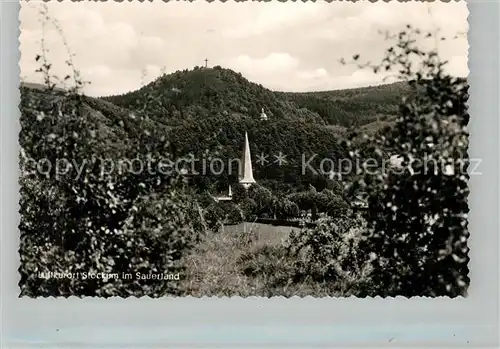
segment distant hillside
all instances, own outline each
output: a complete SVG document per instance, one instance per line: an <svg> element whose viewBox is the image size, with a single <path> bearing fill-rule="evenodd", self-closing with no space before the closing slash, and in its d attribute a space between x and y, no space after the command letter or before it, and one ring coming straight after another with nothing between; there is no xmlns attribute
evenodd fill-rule
<svg viewBox="0 0 500 349"><path fill-rule="evenodd" d="M371 87L342 90L304 93L288 93L272 91L247 80L239 73L216 66L212 68L201 68L197 67L193 70L185 70L162 76L151 83L135 91L117 96L104 97L104 99L128 109L146 112L148 116L160 122L171 125L178 125L184 120L192 119L197 120L212 117L222 117L228 120L258 119L262 108L271 119L306 121L310 123L348 127L365 125L375 121L389 120L397 114L401 98L411 92L409 86L403 82Z"/></svg>
<svg viewBox="0 0 500 349"><path fill-rule="evenodd" d="M30 82L21 82L20 86L24 88L27 88L33 90L45 91L48 90L48 86L43 84ZM54 87L53 90L59 92L64 92L65 90L61 88L57 87Z"/></svg>
<svg viewBox="0 0 500 349"><path fill-rule="evenodd" d="M104 97L104 99L118 105L132 110L143 111L147 116L160 122L175 126L186 120L197 120L216 117L234 121L246 119L258 119L262 108L271 119L282 120L300 120L314 123L325 124L318 114L307 109L299 107L287 99L260 85L250 82L239 73L219 67L209 68L201 68L197 67L193 70L185 70L162 76L151 83L135 91L117 96Z"/></svg>
<svg viewBox="0 0 500 349"><path fill-rule="evenodd" d="M248 80L231 70L216 67L212 69L197 68L163 76L138 90L123 95L98 98L80 96L82 112L85 117L80 126L73 127L79 129L95 152L115 156L128 156L139 153L144 149L147 154L150 143L165 138L170 142L168 152L178 158L192 154L198 159L216 156L227 165L230 160L240 158L244 134L248 131L254 162L260 154L268 156L266 164L254 163L255 178L271 187L287 192L307 188L311 184L319 189L329 186L326 176L309 171L304 173L303 162L313 156L310 166L319 170L323 159L329 159L326 163L338 163L337 160L346 156L342 142L350 127L369 133L379 132L384 126L390 126L397 112L400 99L409 90L403 83L348 90L305 93L290 93L274 92ZM228 183L237 182L237 172L218 174L207 173L206 165L199 161L195 168L205 174L196 178L193 183L200 190L224 190ZM46 103L59 104L67 97L62 90L47 92L41 85L23 84L21 88L23 100L40 100ZM42 135L50 133L55 124L64 120L41 124L33 122L36 118L36 111L25 105L22 118L23 132L40 133L40 142L44 141ZM275 156L281 152L286 155L286 163L278 167L275 163ZM261 108L265 109L269 121L261 121L259 117ZM335 170L323 166L323 171ZM41 127L46 127L47 131L39 132Z"/></svg>
<svg viewBox="0 0 500 349"><path fill-rule="evenodd" d="M127 150L139 146L151 130L157 131L159 135L165 135L168 131L167 127L150 120L140 118L132 112L103 100L86 96L78 96L80 100L78 113L83 117L78 121L82 126L75 125L71 127L76 128L85 141L86 145L93 149L94 155L104 155L108 156L120 154L126 154ZM20 144L24 147L23 141L28 135L31 141L44 143L49 134L58 132L67 127L68 118L63 118L62 115L75 113L74 104L69 102L77 96L68 96L63 89L56 89L49 91L44 85L25 83L20 85L21 97L21 126ZM56 111L60 112L61 118L54 119ZM50 116L46 112L41 115L44 110L52 112Z"/></svg>
<svg viewBox="0 0 500 349"><path fill-rule="evenodd" d="M390 120L398 114L401 97L411 95L411 90L409 86L406 82L398 82L390 84L352 89L302 93L276 93L295 103L298 107L307 109L318 114L323 119L325 123L330 125L351 126L359 126L368 124L373 122Z"/></svg>

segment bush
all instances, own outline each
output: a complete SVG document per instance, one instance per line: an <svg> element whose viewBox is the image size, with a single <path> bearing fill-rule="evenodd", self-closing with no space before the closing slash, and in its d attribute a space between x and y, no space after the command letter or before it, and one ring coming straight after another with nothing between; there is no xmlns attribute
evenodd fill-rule
<svg viewBox="0 0 500 349"><path fill-rule="evenodd" d="M255 184L250 187L248 192L248 196L255 201L256 205L256 211L258 216L268 216L272 217L274 212L273 209L273 205L274 197L272 193L269 189L265 188L261 185Z"/></svg>
<svg viewBox="0 0 500 349"><path fill-rule="evenodd" d="M249 195L248 190L244 188L241 184L237 183L239 184L233 186L233 192L232 201L237 204L241 203L243 201L249 197Z"/></svg>
<svg viewBox="0 0 500 349"><path fill-rule="evenodd" d="M314 189L313 191L301 192L294 193L288 196L287 198L291 201L295 203L299 208L301 210L307 211L312 209L315 204L315 200L317 193Z"/></svg>
<svg viewBox="0 0 500 349"><path fill-rule="evenodd" d="M288 248L290 254L296 262L293 262L297 280L311 278L316 282L326 282L332 285L331 289L342 291L344 295L366 296L366 290L370 285L370 268L368 256L359 250L359 245L362 239L363 231L366 227L366 222L359 218L336 218L326 217L318 220L316 228L304 228L300 231L291 234Z"/></svg>
<svg viewBox="0 0 500 349"><path fill-rule="evenodd" d="M32 296L68 296L72 295L87 296L141 296L146 295L157 297L167 294L177 294L181 291L176 289L177 282L169 283L163 280L141 280L136 278L136 273L144 274L179 273L182 269L178 262L185 250L189 249L197 239L198 231L194 229L192 220L188 213L193 211L185 198L174 192L160 196L155 194L137 198L131 208L128 217L119 227L112 230L105 226L94 225L92 217L83 217L79 222L82 228L79 234L65 234L56 227L51 227L44 231L39 230L38 216L24 215L21 241L21 294ZM102 273L119 275L118 279L95 279L80 277L57 279L53 278L47 279L38 277L45 272L92 274ZM53 216L39 222L55 221L58 211ZM133 274L131 279L123 278L124 273ZM68 248L68 242L64 239L71 239L72 248ZM51 203L62 206L56 199ZM46 212L37 209L38 214ZM64 221L73 218L65 216Z"/></svg>
<svg viewBox="0 0 500 349"><path fill-rule="evenodd" d="M219 202L212 204L206 208L204 216L209 228L212 230L216 230L223 224L237 224L243 221L243 213L239 207L235 204L231 202Z"/></svg>
<svg viewBox="0 0 500 349"><path fill-rule="evenodd" d="M337 189L335 193L333 190L325 189L319 192L313 189L305 192L300 192L289 195L288 198L298 206L299 210L307 211L312 210L321 213L325 213L333 217L340 217L345 215L349 207L342 195L336 194L341 189Z"/></svg>
<svg viewBox="0 0 500 349"><path fill-rule="evenodd" d="M231 202L226 202L221 206L223 206L223 210L225 214L225 220L226 224L237 224L242 222L243 220L243 213L238 206Z"/></svg>
<svg viewBox="0 0 500 349"><path fill-rule="evenodd" d="M296 217L299 215L299 208L295 203L290 200L286 198L280 198L282 199L277 199L275 202L275 208L276 218L279 219L283 219L283 220Z"/></svg>
<svg viewBox="0 0 500 349"><path fill-rule="evenodd" d="M403 160L401 169L388 171L383 168L367 173L362 173L355 179L351 188L351 192L364 191L368 196L369 206L365 216L369 223L366 240L363 246L364 251L377 253L372 263L374 282L381 296L452 296L465 295L469 282L468 274L467 219L468 208L467 201L468 132L466 128L469 118L467 113L468 85L464 79L455 78L445 73L446 62L442 62L435 51L426 52L417 47L414 38L422 33L409 27L408 31L399 34L397 44L388 50L381 66L374 66L374 70L400 68L400 77L406 79L414 92L412 98L402 101L400 115L395 125L384 133L367 138L372 147L371 152L381 164L384 160L383 153L397 154ZM358 149L350 147L354 160L359 160L362 155ZM414 57L420 57L421 64L415 69Z"/></svg>
<svg viewBox="0 0 500 349"><path fill-rule="evenodd" d="M209 229L213 230L217 230L217 229L224 221L224 213L221 207L218 203L212 203L212 204L206 207L204 211L204 218L206 222Z"/></svg>
<svg viewBox="0 0 500 349"><path fill-rule="evenodd" d="M21 296L141 296L145 295L156 296L180 292L168 282L155 280L137 280L134 273L175 273L181 270L178 261L183 253L189 249L203 228L204 223L191 197L184 195L184 183L174 175L153 175L147 171L138 171L131 168L106 172L109 160L135 160L155 166L168 155L168 141L164 138L162 129L153 125L147 119L120 110L115 115L114 126L103 116L108 105L81 95L77 91L61 92L50 87L40 92L22 88L21 93L21 123L20 142L22 150L20 160L21 174L20 225L21 239L19 252L21 257L20 280ZM72 278L41 278L43 272L74 273L117 273L119 279L85 278L81 274ZM133 279L124 279L121 272L133 274ZM62 172L58 162L67 165ZM41 170L36 164L48 165Z"/></svg>
<svg viewBox="0 0 500 349"><path fill-rule="evenodd" d="M241 201L239 205L238 205L241 210L243 214L243 219L246 221L252 221L256 219L257 217L257 206L256 201L250 198L246 198L242 201Z"/></svg>

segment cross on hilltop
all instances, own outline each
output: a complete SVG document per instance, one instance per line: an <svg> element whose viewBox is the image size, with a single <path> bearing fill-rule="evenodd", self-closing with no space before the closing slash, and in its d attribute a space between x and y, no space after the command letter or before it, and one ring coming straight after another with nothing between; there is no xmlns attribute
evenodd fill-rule
<svg viewBox="0 0 500 349"><path fill-rule="evenodd" d="M207 68L208 64L208 59L207 58L203 61L205 61L205 68Z"/></svg>

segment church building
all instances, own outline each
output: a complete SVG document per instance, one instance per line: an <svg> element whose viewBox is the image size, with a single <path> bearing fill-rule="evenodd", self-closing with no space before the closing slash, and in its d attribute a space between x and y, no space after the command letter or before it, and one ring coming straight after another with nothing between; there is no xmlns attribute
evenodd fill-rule
<svg viewBox="0 0 500 349"><path fill-rule="evenodd" d="M251 159L251 154L249 144L248 135L245 131L245 136L243 152L241 166L239 169L239 182L245 189L249 189L252 185L256 183L256 182L253 176L253 169ZM229 195L225 196L213 197L215 201L219 202L220 201L232 201L232 189L229 185L228 194Z"/></svg>
<svg viewBox="0 0 500 349"><path fill-rule="evenodd" d="M264 110L264 108L262 108L260 118L261 121L266 121L268 120L268 116L266 114Z"/></svg>
<svg viewBox="0 0 500 349"><path fill-rule="evenodd" d="M242 162L242 165L240 169L239 183L243 185L246 190L252 185L256 183L256 182L253 176L253 170L251 160L251 156L247 132L245 132L245 137L244 150Z"/></svg>

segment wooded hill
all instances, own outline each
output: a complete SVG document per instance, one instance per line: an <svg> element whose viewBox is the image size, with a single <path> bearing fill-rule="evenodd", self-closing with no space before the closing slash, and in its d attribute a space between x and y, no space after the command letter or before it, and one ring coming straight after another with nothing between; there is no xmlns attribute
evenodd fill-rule
<svg viewBox="0 0 500 349"><path fill-rule="evenodd" d="M192 70L184 70L163 76L135 91L120 95L102 98L115 104L132 110L143 111L150 117L163 123L174 125L186 120L214 117L221 117L227 120L258 119L263 107L271 120L298 120L310 123L344 126L358 126L370 123L378 118L382 120L397 114L401 97L410 91L409 87L403 82L380 86L343 90L301 93L288 93L271 91L259 84L250 82L239 73L217 66L213 68L204 68L196 67Z"/></svg>
<svg viewBox="0 0 500 349"><path fill-rule="evenodd" d="M103 154L115 148L129 149L133 147L147 151L149 142L166 138L170 142L168 151L175 159L191 155L198 159L214 157L221 159L226 166L231 159L240 159L244 134L248 131L253 158L260 154L268 156L266 164L254 164L254 177L271 189L286 192L292 192L308 189L310 184L320 190L329 186L324 176L309 172L303 173L303 161L315 156L310 166L319 169L321 160L327 157L335 163L346 155L342 143L347 129L362 129L376 132L384 126L390 125L397 112L401 98L410 91L404 83L346 90L303 93L291 93L275 92L247 80L241 74L220 67L208 68L195 67L194 70L186 70L163 76L135 91L121 95L96 98L82 96L82 107L88 121L97 132L97 138L92 138L92 143L98 153ZM207 175L196 177L195 183L199 190L219 191L227 189L227 183L237 183L237 173L224 171L221 175L211 175L200 161L195 169ZM25 84L21 90L38 98L45 96L44 90ZM274 163L275 156L281 152L286 155L286 163L279 166ZM261 121L259 116L262 107L269 117L269 121ZM55 103L57 93L53 92L46 99Z"/></svg>

